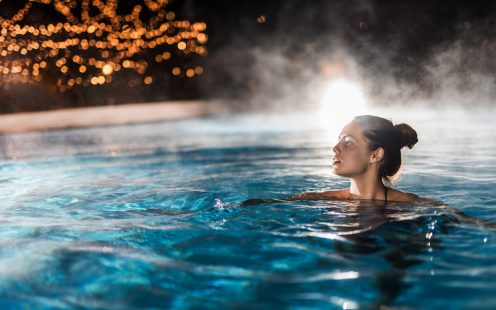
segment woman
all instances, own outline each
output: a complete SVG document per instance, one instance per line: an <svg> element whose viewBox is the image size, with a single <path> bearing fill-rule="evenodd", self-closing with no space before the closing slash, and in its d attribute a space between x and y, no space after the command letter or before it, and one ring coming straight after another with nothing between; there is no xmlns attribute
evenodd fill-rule
<svg viewBox="0 0 496 310"><path fill-rule="evenodd" d="M350 188L321 192L308 192L282 199L270 199L266 200L256 199L245 200L241 205L248 205L266 202L278 202L300 200L366 200L383 201L386 205L388 201L403 202L411 202L420 199L414 194L403 192L390 188L396 179L401 165L401 149L405 147L412 148L418 141L416 131L406 124L393 125L391 121L375 116L365 115L356 117L343 128L337 143L333 148L332 168L334 174L351 179Z"/></svg>

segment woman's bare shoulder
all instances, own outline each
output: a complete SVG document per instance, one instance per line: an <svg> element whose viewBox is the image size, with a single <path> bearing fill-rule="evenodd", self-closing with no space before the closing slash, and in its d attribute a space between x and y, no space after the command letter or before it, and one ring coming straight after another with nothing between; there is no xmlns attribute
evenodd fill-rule
<svg viewBox="0 0 496 310"><path fill-rule="evenodd" d="M415 194L401 191L389 188L388 189L388 201L407 202L415 202L420 201L421 198Z"/></svg>
<svg viewBox="0 0 496 310"><path fill-rule="evenodd" d="M334 190L322 192L323 195L332 199L348 199L349 197L349 189L347 188L344 189Z"/></svg>
<svg viewBox="0 0 496 310"><path fill-rule="evenodd" d="M349 190L347 189L343 189L339 190L335 190L320 192L306 192L289 197L290 200L334 200L334 199L338 200L347 199Z"/></svg>

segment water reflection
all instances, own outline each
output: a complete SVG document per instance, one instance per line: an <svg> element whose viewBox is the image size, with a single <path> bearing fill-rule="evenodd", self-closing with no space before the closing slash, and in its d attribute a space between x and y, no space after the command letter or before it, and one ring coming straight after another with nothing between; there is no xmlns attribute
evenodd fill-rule
<svg viewBox="0 0 496 310"><path fill-rule="evenodd" d="M316 250L315 239L332 241L327 246L328 255L322 257L319 269L323 278L329 268L336 270L343 268L352 268L347 271L355 274L357 283L367 283L368 289L376 292L373 297L361 297L351 303L357 303L368 308L377 308L394 304L398 297L410 288L408 277L414 267L422 264L431 263L433 259L432 252L444 249L440 237L448 233L449 229L459 222L458 215L443 205L434 206L432 202L418 203L391 203L385 208L382 201L356 201L293 202L292 205L282 204L271 204L271 208L284 209L292 214L291 218L297 218L296 222L277 227L273 233L278 236L290 239L295 237L303 238L299 245L301 250L301 243L308 244L306 251ZM333 278L335 287L341 279ZM340 296L334 295L328 298L337 298ZM306 296L310 295L317 292L309 292ZM293 208L290 212L286 207ZM265 208L260 204L258 208ZM256 206L244 208L257 208Z"/></svg>
<svg viewBox="0 0 496 310"><path fill-rule="evenodd" d="M344 213L349 226L357 227L350 231L342 226L342 232L346 232L343 240L334 240L333 251L351 260L360 260L361 256L372 255L383 260L382 268L373 273L371 283L377 292L376 299L366 306L377 308L383 305L388 305L396 299L408 286L405 281L408 269L424 262L422 258L433 247L440 247L439 239L432 233L436 226L425 226L431 220L411 211L414 205L394 205L389 208L384 208L382 204L371 202L357 201L352 203ZM426 235L432 236L426 244Z"/></svg>

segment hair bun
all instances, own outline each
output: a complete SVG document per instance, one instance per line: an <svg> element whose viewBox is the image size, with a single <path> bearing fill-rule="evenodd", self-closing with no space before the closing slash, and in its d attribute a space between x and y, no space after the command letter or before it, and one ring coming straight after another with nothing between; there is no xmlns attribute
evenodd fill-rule
<svg viewBox="0 0 496 310"><path fill-rule="evenodd" d="M395 125L394 126L399 134L401 148L405 147L406 146L410 149L418 142L417 133L415 130L408 125L403 123Z"/></svg>

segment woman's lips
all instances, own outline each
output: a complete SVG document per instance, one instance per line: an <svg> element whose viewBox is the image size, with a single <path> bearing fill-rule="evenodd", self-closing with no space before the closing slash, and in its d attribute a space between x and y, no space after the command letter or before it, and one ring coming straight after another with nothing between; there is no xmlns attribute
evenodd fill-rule
<svg viewBox="0 0 496 310"><path fill-rule="evenodd" d="M333 166L334 165L341 163L341 160L335 159L333 159L332 162Z"/></svg>

